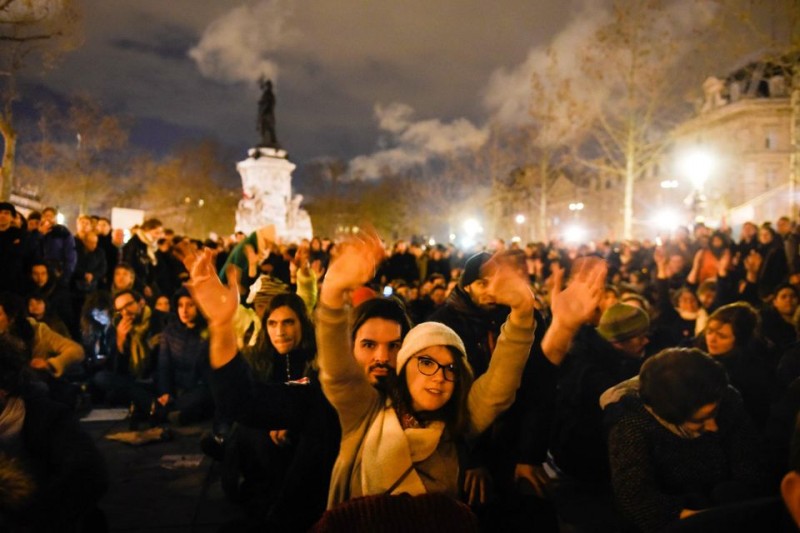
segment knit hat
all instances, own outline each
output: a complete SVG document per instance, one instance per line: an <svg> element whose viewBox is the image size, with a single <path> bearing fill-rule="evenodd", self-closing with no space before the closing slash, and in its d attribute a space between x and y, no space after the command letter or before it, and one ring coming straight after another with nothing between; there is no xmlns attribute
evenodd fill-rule
<svg viewBox="0 0 800 533"><path fill-rule="evenodd" d="M289 287L279 280L273 278L268 275L261 275L250 287L250 291L246 300L246 303L250 304L267 302L267 306L275 295L289 293Z"/></svg>
<svg viewBox="0 0 800 533"><path fill-rule="evenodd" d="M481 269L486 262L492 257L488 252L479 252L468 259L465 264L463 272L459 281L459 286L463 288L482 278Z"/></svg>
<svg viewBox="0 0 800 533"><path fill-rule="evenodd" d="M602 315L598 326L597 331L602 337L610 342L621 342L647 333L650 325L647 313L635 306L621 303L617 303L608 308Z"/></svg>
<svg viewBox="0 0 800 533"><path fill-rule="evenodd" d="M413 355L426 348L433 346L450 346L456 349L461 356L463 363L471 375L472 370L468 362L464 345L460 337L450 328L442 323L434 322L424 322L412 328L406 336L400 349L397 356L396 371L399 375L403 367Z"/></svg>
<svg viewBox="0 0 800 533"><path fill-rule="evenodd" d="M0 211L10 211L12 216L16 216L16 209L14 205L12 203L8 202L0 202Z"/></svg>

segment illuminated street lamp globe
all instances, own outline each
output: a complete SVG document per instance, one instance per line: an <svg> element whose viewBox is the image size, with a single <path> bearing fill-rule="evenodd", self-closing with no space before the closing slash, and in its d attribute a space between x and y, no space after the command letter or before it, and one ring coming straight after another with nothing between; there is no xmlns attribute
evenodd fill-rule
<svg viewBox="0 0 800 533"><path fill-rule="evenodd" d="M522 214L517 214L515 217L515 222L520 225L525 223L526 217Z"/></svg>
<svg viewBox="0 0 800 533"><path fill-rule="evenodd" d="M686 153L679 159L678 163L680 172L690 181L696 190L702 190L706 182L711 175L716 166L716 161L714 156L706 150L700 149L695 149Z"/></svg>

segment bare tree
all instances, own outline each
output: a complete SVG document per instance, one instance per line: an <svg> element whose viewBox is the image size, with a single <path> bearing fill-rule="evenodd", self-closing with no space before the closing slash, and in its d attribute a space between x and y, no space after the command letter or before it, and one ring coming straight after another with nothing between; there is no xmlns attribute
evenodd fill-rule
<svg viewBox="0 0 800 533"><path fill-rule="evenodd" d="M711 25L715 13L701 4L672 3L661 0L615 0L609 21L599 28L583 52L581 70L591 90L581 94L583 112L591 118L590 135L577 154L582 162L602 176L620 176L624 184L623 203L623 238L632 238L634 231L634 194L636 182L643 177L651 166L657 163L668 147L668 131L691 110L682 100L686 87L697 81L692 75L693 63L685 60L703 31ZM691 16L687 16L686 9L695 9Z"/></svg>
<svg viewBox="0 0 800 533"><path fill-rule="evenodd" d="M38 124L40 137L20 144L17 175L28 183L37 183L42 201L53 205L77 206L80 214L109 207L115 198L123 177L129 172L128 147L129 127L126 118L106 113L99 103L86 96L78 96L73 98L68 107L61 109L51 105L41 106Z"/></svg>
<svg viewBox="0 0 800 533"><path fill-rule="evenodd" d="M142 157L130 181L141 184L140 193L130 204L146 210L149 216L158 217L167 226L183 234L201 238L207 237L210 232L224 233L233 231L235 209L240 196L238 191L220 184L229 171L231 164L224 160L221 147L213 141L192 142L178 147L171 154L158 161Z"/></svg>
<svg viewBox="0 0 800 533"><path fill-rule="evenodd" d="M539 238L544 241L548 238L547 217L550 188L564 168L573 160L570 156L587 135L593 114L589 105L584 100L575 86L574 74L561 68L560 59L553 49L546 50L545 63L541 69L534 71L531 81L531 100L529 112L534 124L529 131L531 149L535 151L531 161L536 170L531 175L538 180L539 200L537 223Z"/></svg>
<svg viewBox="0 0 800 533"><path fill-rule="evenodd" d="M80 45L79 23L82 18L76 0L0 0L0 134L3 138L4 148L0 173L0 198L10 198L16 165L17 130L14 123L14 103L19 99L18 78L23 71L34 68L49 68L60 55Z"/></svg>

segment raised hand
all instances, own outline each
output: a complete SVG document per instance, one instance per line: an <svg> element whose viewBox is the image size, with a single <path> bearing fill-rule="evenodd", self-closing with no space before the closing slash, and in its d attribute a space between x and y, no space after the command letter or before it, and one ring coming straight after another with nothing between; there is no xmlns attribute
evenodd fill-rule
<svg viewBox="0 0 800 533"><path fill-rule="evenodd" d="M214 254L211 249L206 248L202 251L184 255L184 263L190 274L190 281L185 285L211 327L226 325L232 321L237 309L239 301L239 295L236 282L237 276L236 267L230 265L226 273L228 282L227 286L223 285L216 272L214 264Z"/></svg>
<svg viewBox="0 0 800 533"><path fill-rule="evenodd" d="M551 308L554 323L558 322L560 326L572 329L577 329L592 318L603 296L607 271L607 264L603 259L596 257L584 257L574 261L571 279L565 289L554 294L551 300Z"/></svg>
<svg viewBox="0 0 800 533"><path fill-rule="evenodd" d="M504 252L499 252L483 265L480 275L488 279L487 290L495 299L496 303L506 305L512 309L525 312L532 311L535 303L529 280L522 269L516 264L511 256Z"/></svg>
<svg viewBox="0 0 800 533"><path fill-rule="evenodd" d="M336 246L337 253L333 257L324 280L322 291L320 297L322 303L333 308L339 308L343 306L345 292L362 286L374 278L377 267L384 258L385 252L382 242L374 230L368 229L359 233L346 241Z"/></svg>
<svg viewBox="0 0 800 533"><path fill-rule="evenodd" d="M605 261L596 257L586 257L576 260L573 264L571 281L564 290L553 294L551 301L551 309L553 320L542 341L542 350L545 356L552 364L557 366L562 363L567 354L573 338L581 326L591 320L596 312L603 294L607 268Z"/></svg>

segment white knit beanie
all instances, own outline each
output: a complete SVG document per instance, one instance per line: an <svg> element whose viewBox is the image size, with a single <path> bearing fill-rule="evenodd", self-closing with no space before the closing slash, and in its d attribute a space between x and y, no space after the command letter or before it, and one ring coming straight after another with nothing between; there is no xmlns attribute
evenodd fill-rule
<svg viewBox="0 0 800 533"><path fill-rule="evenodd" d="M412 356L424 349L433 346L450 346L456 349L461 356L463 363L471 375L472 370L468 362L464 345L460 337L450 328L442 323L434 322L424 322L411 329L404 339L402 346L398 353L397 360L396 371L399 375L403 367Z"/></svg>

